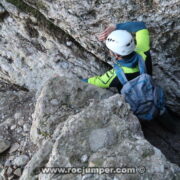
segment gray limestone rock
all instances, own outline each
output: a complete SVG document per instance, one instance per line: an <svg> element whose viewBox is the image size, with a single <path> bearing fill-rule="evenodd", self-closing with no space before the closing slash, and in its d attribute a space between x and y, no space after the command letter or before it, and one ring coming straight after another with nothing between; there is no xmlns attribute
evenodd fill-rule
<svg viewBox="0 0 180 180"><path fill-rule="evenodd" d="M13 172L16 176L20 177L22 172L21 173L21 169L19 168L18 168Z"/></svg>
<svg viewBox="0 0 180 180"><path fill-rule="evenodd" d="M8 176L12 174L13 170L11 167L9 167L6 172Z"/></svg>
<svg viewBox="0 0 180 180"><path fill-rule="evenodd" d="M2 139L0 139L0 153L2 153L8 149L10 147L11 143L9 141Z"/></svg>
<svg viewBox="0 0 180 180"><path fill-rule="evenodd" d="M117 133L115 130L116 129L103 128L105 129L96 129L91 132L89 138L90 147L92 151L96 151L101 148L112 145L112 144L116 143Z"/></svg>
<svg viewBox="0 0 180 180"><path fill-rule="evenodd" d="M5 180L5 179L1 174L0 176L0 180Z"/></svg>
<svg viewBox="0 0 180 180"><path fill-rule="evenodd" d="M8 167L13 165L13 161L15 157L14 156L10 156L6 161L4 164L5 168L7 166Z"/></svg>
<svg viewBox="0 0 180 180"><path fill-rule="evenodd" d="M34 9L31 9L32 14L28 15L29 12L24 13L18 9L10 3L5 0L1 1L3 8L8 11L10 15L5 18L0 29L1 38L0 45L0 52L1 63L0 68L0 78L4 79L9 82L13 83L32 90L39 90L45 81L52 77L56 74L62 75L66 75L72 78L76 77L81 78L87 76L91 76L96 73L99 72L103 73L105 69L104 63L99 62L95 56L88 52L75 42L71 36L65 33L63 33L61 29L54 25L47 19ZM65 43L67 42L72 42L71 46ZM27 8L22 8L23 4L21 7L23 11ZM90 63L87 66L87 60ZM41 19L37 19L36 15L40 18ZM19 4L23 3L23 0Z"/></svg>
<svg viewBox="0 0 180 180"><path fill-rule="evenodd" d="M18 167L25 166L29 160L29 157L26 155L21 155L17 157L16 157L13 162L13 165L18 166Z"/></svg>
<svg viewBox="0 0 180 180"><path fill-rule="evenodd" d="M16 112L18 113L15 113L14 117L17 121L18 120L21 118L22 114L20 112Z"/></svg>
<svg viewBox="0 0 180 180"><path fill-rule="evenodd" d="M23 127L23 131L25 132L29 132L30 130L30 125L28 124L24 124Z"/></svg>
<svg viewBox="0 0 180 180"><path fill-rule="evenodd" d="M151 179L166 180L175 178L179 176L179 167L169 162L161 152L161 151L154 147L144 138L138 119L134 116L130 110L129 105L125 103L123 97L118 94L116 95L92 101L84 105L82 109L77 113L69 115L64 121L58 121L56 127L51 126L54 130L49 140L42 141L40 149L32 158L30 162L27 165L23 173L22 179L33 179L38 178L41 180L73 179L75 180L88 179L92 180L97 179L106 179L110 180L117 179L131 179L132 177L135 179ZM44 157L44 152L47 147L46 143L51 140L51 143L45 163L43 163L44 167L122 167L135 167L137 172L133 174L120 174L112 175L108 174L104 175L92 174L88 177L77 174L45 174L40 172L36 174L32 173L37 166L33 167L34 163L38 153L39 157ZM73 100L74 95L82 85L87 89L92 86L81 82L80 84L76 83L76 88L74 87L74 94L69 94L68 99ZM52 80L48 84L55 83L63 79L60 77ZM81 99L76 100L76 107L78 107L82 104ZM50 115L46 120L46 122L52 121ZM85 161L81 161L84 154L87 157ZM44 103L50 104L50 101L44 101ZM50 91L45 95L47 96L53 91ZM53 99L59 97L58 93ZM138 173L144 170L146 169L146 171L142 173ZM69 79L66 79L67 83L68 84ZM56 106L51 106L55 109L56 109Z"/></svg>
<svg viewBox="0 0 180 180"><path fill-rule="evenodd" d="M25 168L21 177L20 176L20 180L33 180L37 179L35 175L35 174L39 172L40 169L39 168L44 166L48 159L51 151L52 149L52 145L53 145L51 141L46 141L40 149L36 152L32 158L28 163Z"/></svg>
<svg viewBox="0 0 180 180"><path fill-rule="evenodd" d="M113 93L109 91L94 87L94 86L83 83L79 80L74 78L72 84L72 79L68 78L64 76L60 77L51 78L43 87L39 97L38 97L35 109L33 116L33 121L30 134L31 134L31 138L34 143L41 142L42 139L50 138L52 135L57 125L62 122L66 120L69 116L77 113L81 111L85 107L90 104L92 99L100 100L108 97L112 95ZM59 104L55 106L54 104ZM52 103L53 100L53 104Z"/></svg>
<svg viewBox="0 0 180 180"><path fill-rule="evenodd" d="M1 136L14 139L18 143L10 149L10 157L0 163L8 167L13 165L22 167L27 163L23 171L20 180L99 180L125 180L129 179L138 180L148 180L155 179L159 180L180 179L180 168L166 159L162 152L149 143L145 138L138 120L130 110L129 105L125 103L123 97L118 94L81 82L80 79L102 74L111 67L106 63L111 64L108 54L103 42L99 42L96 37L97 33L102 32L108 24L129 21L145 21L151 36L151 53L153 61L153 72L154 78L165 90L167 97L167 105L174 111L179 114L180 110L179 69L179 45L180 41L179 30L179 0L165 1L158 0L150 1L100 0L96 1L70 0L53 1L47 0L27 0L17 1L1 0L0 5L0 124ZM78 174L42 174L40 167L136 167L135 174ZM32 107L24 103L30 101L30 91L36 91L36 105L31 119ZM172 146L169 136L163 133L162 137L168 138L162 141L172 148L174 153L178 154L178 141L176 146ZM0 139L0 154L10 147L10 143ZM30 128L26 126L32 123L30 135L34 145L30 144L28 133ZM19 168L14 173L19 177L21 173ZM16 154L20 152L29 156ZM15 177L9 175L9 180ZM145 172L139 172L145 168ZM9 137L10 133L14 137ZM8 173L11 174L11 168Z"/></svg>

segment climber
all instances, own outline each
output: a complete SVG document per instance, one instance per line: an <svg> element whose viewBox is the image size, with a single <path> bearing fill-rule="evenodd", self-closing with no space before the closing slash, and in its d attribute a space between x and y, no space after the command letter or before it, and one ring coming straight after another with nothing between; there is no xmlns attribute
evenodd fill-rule
<svg viewBox="0 0 180 180"><path fill-rule="evenodd" d="M109 25L98 37L99 41L106 40L106 45L112 58L115 62L114 63L121 67L120 70L124 72L118 75L115 67L104 74L99 76L95 76L87 79L83 79L83 81L96 86L103 88L115 87L118 89L119 93L123 86L122 81L120 75L124 74L125 78L129 81L136 78L141 74L139 69L140 69L138 63L143 61L144 66L147 74L152 75L152 64L150 52L150 43L149 32L144 22L125 22L127 23L122 23L114 25ZM171 121L170 116L167 110L164 110L163 113L160 113L161 116L159 116L158 121L169 130L174 132L174 125ZM135 33L135 43L133 37L131 33ZM135 44L136 41L136 46Z"/></svg>
<svg viewBox="0 0 180 180"><path fill-rule="evenodd" d="M142 56L145 61L148 75L152 75L152 64L150 52L150 46L149 33L147 28L146 27L144 22L126 22L128 23L123 23L115 25L111 25L107 28L99 35L98 39L101 41L106 40L106 45L109 50L111 57L112 55L121 66L128 80L129 80L133 79L139 75L139 71L137 65L139 56L138 55L138 54ZM83 81L87 82L96 86L103 88L115 87L119 89L119 92L122 87L122 85L118 79L114 70L115 69L111 69L104 74L100 76L95 76L87 79L83 79ZM135 33L135 35L136 47L134 41L134 40L131 34L129 33ZM114 39L121 43L117 44L114 40ZM118 50L117 46L119 46Z"/></svg>

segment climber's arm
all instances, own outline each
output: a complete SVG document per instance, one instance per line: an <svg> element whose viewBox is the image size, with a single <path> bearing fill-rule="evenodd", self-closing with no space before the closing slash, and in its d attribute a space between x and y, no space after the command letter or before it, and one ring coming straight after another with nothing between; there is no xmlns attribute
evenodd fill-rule
<svg viewBox="0 0 180 180"><path fill-rule="evenodd" d="M100 76L95 76L87 79L83 79L82 81L87 82L90 84L103 88L109 88L111 83L116 76L116 75L113 69Z"/></svg>

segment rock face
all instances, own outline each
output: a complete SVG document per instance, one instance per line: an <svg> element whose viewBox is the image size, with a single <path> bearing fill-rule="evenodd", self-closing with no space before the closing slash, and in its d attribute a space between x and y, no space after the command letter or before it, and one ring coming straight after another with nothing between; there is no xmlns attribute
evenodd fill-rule
<svg viewBox="0 0 180 180"><path fill-rule="evenodd" d="M113 91L101 89L80 81L79 79L101 74L110 68L111 63L104 44L97 40L96 34L100 32L110 23L115 23L127 21L145 21L151 35L154 77L165 90L167 95L167 105L179 115L180 109L179 70L179 45L180 41L179 20L179 1L175 0L167 2L159 0L147 1L116 0L110 1L105 0L77 1L63 0L59 1L41 0L1 0L0 5L0 153L4 153L0 158L0 179L7 177L12 179L29 180L70 180L121 180L134 179L141 180L148 179L167 180L172 179L176 180L180 179L180 167L168 161L161 151L149 143L144 137L139 120L131 113L129 105L125 103L123 97ZM134 174L127 174L117 173L100 175L96 173L84 174L73 174L43 173L39 167L134 167ZM175 155L172 162L179 163L179 135L173 138L165 132L155 144L166 143L167 149L171 146L171 154ZM156 127L151 126L156 131L150 131L157 133Z"/></svg>
<svg viewBox="0 0 180 180"><path fill-rule="evenodd" d="M23 180L30 179L35 179L35 175L38 179L45 180L68 179L87 179L91 180L98 179L129 179L133 177L135 179L159 179L171 179L179 177L179 167L168 162L163 154L158 149L154 147L146 140L145 140L138 120L130 111L129 105L125 103L123 99L119 94L111 96L111 92L107 92L103 90L99 90L92 86L74 79L75 86L69 84L71 81L67 77L67 81L64 77L57 77L48 81L46 85L42 91L37 103L35 111L39 112L39 116L35 115L34 118L33 123L40 122L37 124L41 124L43 115L45 122L41 129L45 128L50 129L50 136L42 137L42 134L36 134L35 142L41 146L40 150L35 154L27 165L20 179ZM35 165L37 161L36 157L38 157L38 165L43 164L40 162L44 162L43 167L120 167L124 166L131 167L146 167L146 172L142 174L136 173L132 175L124 174L105 175L91 174L91 177L87 178L87 175L70 174L66 175L58 174L44 174L39 172L39 166ZM75 108L80 110L72 113L70 108L69 110L70 114L61 118L54 123L53 119L56 119L56 113L49 114L49 116L45 115L40 107L47 107L55 112L57 108L57 106L52 105L50 100L53 94L53 99L58 99L59 105L58 113L63 114L68 110L62 109L62 98L67 97L65 102L70 104L74 103L74 108ZM62 87L66 84L67 84L69 88L66 92ZM87 98L81 90L81 89L87 90ZM47 149L46 156L44 154L45 149ZM73 88L73 93L69 94ZM83 100L87 104L82 104ZM33 138L33 133L31 130L31 135ZM82 97L78 96L82 93ZM90 99L92 103L88 103ZM41 126L33 126L36 128ZM41 142L37 140L41 138ZM94 98L91 93L95 95Z"/></svg>
<svg viewBox="0 0 180 180"><path fill-rule="evenodd" d="M152 51L154 70L154 75L157 80L166 91L167 95L167 104L171 107L173 111L179 113L180 111L180 106L179 102L180 94L179 88L180 84L179 79L179 59L180 27L179 28L180 20L179 9L180 5L178 0L168 1L149 1L147 2L143 0L129 1L120 1L114 0L110 2L105 0L93 0L84 2L83 0L77 1L65 0L52 2L48 0L41 0L37 2L36 0L23 0L26 2L36 8L55 24L73 37L77 41L88 51L96 55L101 61L107 61L105 50L102 46L102 43L98 42L95 35L103 30L107 24L128 21L145 21L151 33Z"/></svg>
<svg viewBox="0 0 180 180"><path fill-rule="evenodd" d="M23 156L26 155L31 158L34 150L35 150L35 146L29 139L30 130L26 131L23 128L24 125L31 126L32 122L32 113L34 110L34 93L32 92L24 91L19 87L12 84L4 83L0 80L0 153L0 176L3 180L6 179L11 179L16 180L18 175L20 175L21 169L16 166L23 166L30 160Z"/></svg>
<svg viewBox="0 0 180 180"><path fill-rule="evenodd" d="M34 143L38 143L41 139L51 137L54 131L56 126L60 123L65 121L70 115L73 115L81 111L81 109L87 106L91 101L95 99L100 100L108 97L114 94L105 90L92 86L88 86L80 81L74 78L72 84L72 79L67 77L63 76L61 78L57 76L48 81L43 87L39 97L38 97L34 114L33 115L34 120L31 129L31 138Z"/></svg>
<svg viewBox="0 0 180 180"><path fill-rule="evenodd" d="M63 75L66 74L71 77L73 76L80 77L89 76L99 71L101 66L102 69L100 71L103 72L104 68L104 64L98 62L94 55L85 51L82 47L75 42L69 45L69 41L73 41L74 39L64 33L63 34L61 29L55 26L50 22L38 14L38 12L28 9L40 18L38 19L33 16L29 16L28 14L21 12L17 9L11 4L3 0L1 3L8 13L7 17L3 17L0 30L1 37L0 46L0 55L1 59L0 72L0 78L4 79L12 83L17 84L21 86L26 87L31 90L38 90L41 86L41 84L55 74ZM21 7L25 10L27 8ZM87 66L85 65L90 64Z"/></svg>
<svg viewBox="0 0 180 180"><path fill-rule="evenodd" d="M167 95L167 105L175 112L179 114L180 110L179 97L180 97L179 86L179 73L178 69L179 65L179 44L180 40L179 31L179 4L177 0L167 2L161 1L129 1L120 1L114 0L110 2L102 0L80 1L68 1L70 0L59 1L39 0L26 0L22 1L18 0L2 0L1 14L5 14L1 18L3 21L0 32L1 32L1 77L9 80L14 83L33 89L38 89L42 83L55 73L62 75L67 72L69 76L83 77L87 77L105 72L105 67L102 61L109 61L106 48L103 48L103 43L97 42L96 34L100 32L110 23L115 23L127 21L145 21L150 31L152 42L152 52L154 71L154 77L165 90ZM19 11L10 3L14 4L27 13L31 13L31 16Z"/></svg>

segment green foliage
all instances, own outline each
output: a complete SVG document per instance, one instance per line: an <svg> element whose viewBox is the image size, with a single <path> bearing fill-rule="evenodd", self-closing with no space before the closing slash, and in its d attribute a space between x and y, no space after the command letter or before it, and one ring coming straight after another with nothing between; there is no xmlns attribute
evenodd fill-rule
<svg viewBox="0 0 180 180"><path fill-rule="evenodd" d="M50 138L51 136L48 132L44 131L42 131L39 129L37 129L38 134L41 135L46 138Z"/></svg>

